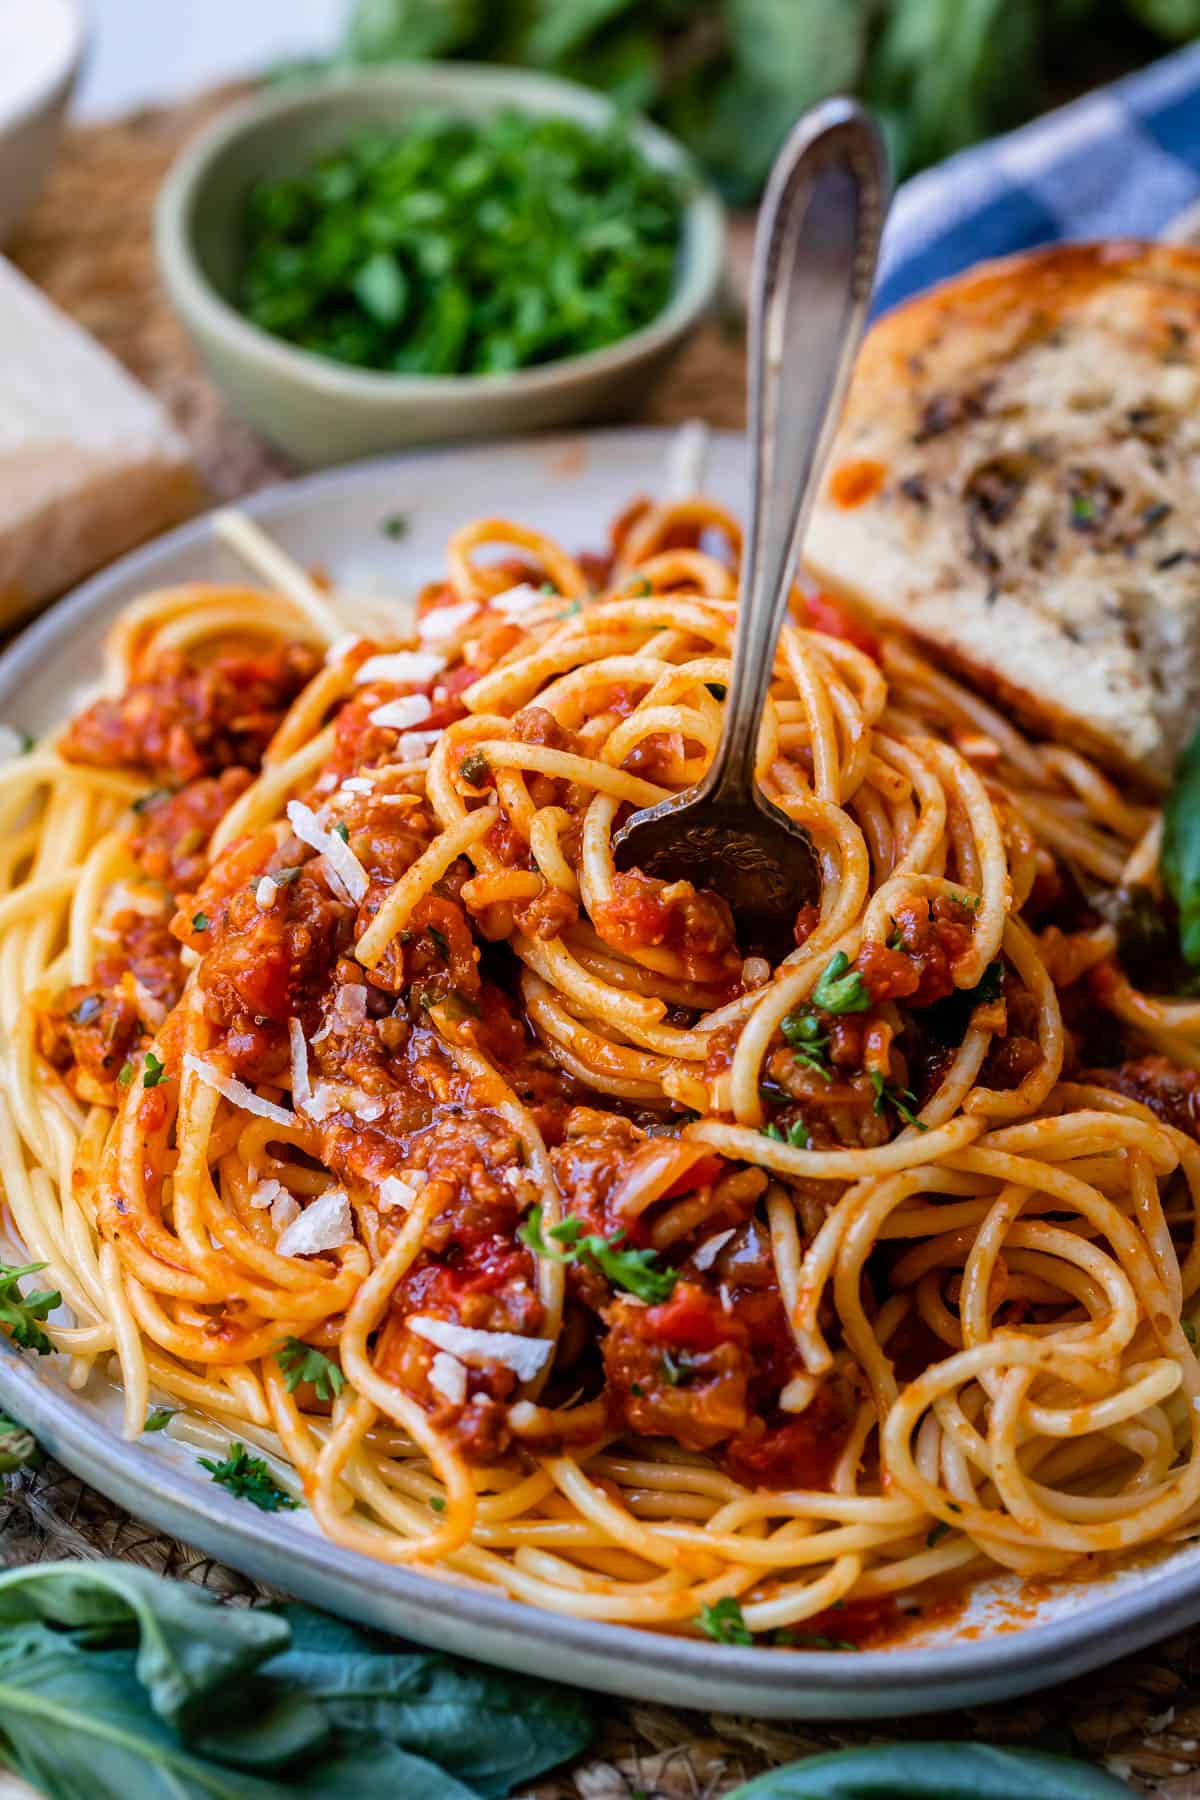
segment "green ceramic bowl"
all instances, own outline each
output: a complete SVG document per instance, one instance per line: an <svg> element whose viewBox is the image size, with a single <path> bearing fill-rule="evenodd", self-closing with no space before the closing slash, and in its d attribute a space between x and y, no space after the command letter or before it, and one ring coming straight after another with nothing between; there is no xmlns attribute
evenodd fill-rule
<svg viewBox="0 0 1200 1800"><path fill-rule="evenodd" d="M667 306L649 325L603 349L503 375L418 377L362 371L296 348L250 324L229 302L238 271L240 220L247 191L258 178L298 172L366 124L402 128L408 118L433 106L478 119L508 107L601 125L613 115L608 101L573 83L520 71L458 63L440 66L408 65L331 78L316 86L261 96L231 110L189 146L167 176L156 207L156 247L166 288L205 362L233 409L302 464L315 467L423 443L489 437L629 414L714 300L722 269L723 213L715 194L695 181L694 165L676 141L647 123L633 126L633 140L650 162L690 177L676 286Z"/></svg>

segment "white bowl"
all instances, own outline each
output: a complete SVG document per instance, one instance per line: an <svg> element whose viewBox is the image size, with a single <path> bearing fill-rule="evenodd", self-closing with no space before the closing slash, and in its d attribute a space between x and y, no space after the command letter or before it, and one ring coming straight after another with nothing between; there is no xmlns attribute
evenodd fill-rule
<svg viewBox="0 0 1200 1800"><path fill-rule="evenodd" d="M35 201L57 150L65 112L81 62L85 38L83 14L77 0L0 0L0 244L6 243Z"/></svg>

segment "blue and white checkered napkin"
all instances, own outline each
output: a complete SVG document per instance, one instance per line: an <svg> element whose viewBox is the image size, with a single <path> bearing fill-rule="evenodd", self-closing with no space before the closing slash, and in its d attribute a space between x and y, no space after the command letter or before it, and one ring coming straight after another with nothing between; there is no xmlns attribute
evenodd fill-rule
<svg viewBox="0 0 1200 1800"><path fill-rule="evenodd" d="M1109 87L1099 90L1014 132L961 153L906 183L897 195L886 230L876 313L981 259L1007 254L1049 241L1114 236L1156 237L1183 210L1200 200L1200 45L1195 45Z"/></svg>

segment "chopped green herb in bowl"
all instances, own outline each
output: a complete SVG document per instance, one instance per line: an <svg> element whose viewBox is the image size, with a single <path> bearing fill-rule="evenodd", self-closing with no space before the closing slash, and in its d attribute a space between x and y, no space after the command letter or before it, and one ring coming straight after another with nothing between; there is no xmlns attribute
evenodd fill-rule
<svg viewBox="0 0 1200 1800"><path fill-rule="evenodd" d="M716 299L723 262L723 214L685 149L665 133L573 83L526 71L460 64L439 67L402 64L261 95L224 115L187 147L165 182L156 210L157 247L165 286L211 372L238 412L303 465L318 466L422 443L502 436L631 413Z"/></svg>
<svg viewBox="0 0 1200 1800"><path fill-rule="evenodd" d="M598 131L570 119L505 111L481 122L432 113L399 131L367 128L298 175L260 180L250 191L244 222L244 257L235 302L254 324L306 350L363 368L419 375L500 374L605 347L652 321L671 295L681 235L681 185L671 174L650 165L618 124Z"/></svg>

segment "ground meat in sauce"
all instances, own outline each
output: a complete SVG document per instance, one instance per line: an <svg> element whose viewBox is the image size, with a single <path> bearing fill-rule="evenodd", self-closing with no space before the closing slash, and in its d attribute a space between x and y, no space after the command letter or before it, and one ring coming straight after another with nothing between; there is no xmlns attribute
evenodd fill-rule
<svg viewBox="0 0 1200 1800"><path fill-rule="evenodd" d="M206 871L209 838L234 801L252 784L252 771L240 767L225 769L218 777L201 777L174 793L165 792L151 797L138 814L138 824L129 842L130 855L147 876L166 885L175 895L198 886Z"/></svg>
<svg viewBox="0 0 1200 1800"><path fill-rule="evenodd" d="M131 682L119 698L97 700L74 720L60 740L59 748L65 759L93 765L138 768L172 786L235 767L256 767L287 709L319 667L319 656L307 645L291 644L277 650L256 652L225 649L208 661L194 660L180 651L163 654L145 676Z"/></svg>
<svg viewBox="0 0 1200 1800"><path fill-rule="evenodd" d="M62 1074L79 1097L92 1103L116 1104L119 1073L144 1036L154 1031L177 1001L184 985L179 949L164 914L149 914L132 909L116 914L101 928L110 936L110 944L96 960L91 982L67 987L37 1011L37 1047L47 1062Z"/></svg>
<svg viewBox="0 0 1200 1800"><path fill-rule="evenodd" d="M955 992L954 967L971 949L974 917L971 909L942 894L930 901L920 897L900 902L893 913L894 931L887 946L872 942L862 948L855 963L876 1003L890 999L905 1000L915 1007L927 1006Z"/></svg>
<svg viewBox="0 0 1200 1800"><path fill-rule="evenodd" d="M741 960L737 952L734 920L726 901L708 890L698 890L688 881L669 883L632 871L615 875L612 899L598 903L592 920L598 934L610 947L629 955L646 948L668 947L679 955L687 979L701 984L730 988L740 980Z"/></svg>
<svg viewBox="0 0 1200 1800"><path fill-rule="evenodd" d="M236 1071L244 1080L265 1079L279 1072L289 1058L286 1033L287 1020L311 1011L314 999L326 988L335 959L352 943L353 907L332 894L316 859L300 868L296 878L276 887L271 905L259 906L256 883L239 888L224 901L199 899L208 908L207 953L197 976L210 1022L225 1032L224 1045Z"/></svg>

